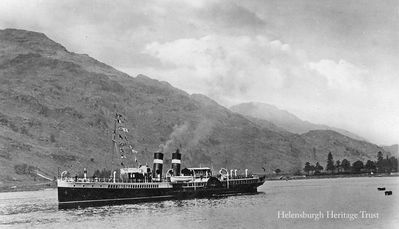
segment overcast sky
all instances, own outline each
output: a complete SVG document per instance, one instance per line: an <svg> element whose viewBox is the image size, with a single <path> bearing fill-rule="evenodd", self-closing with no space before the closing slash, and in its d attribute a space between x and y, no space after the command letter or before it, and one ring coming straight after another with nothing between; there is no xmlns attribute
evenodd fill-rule
<svg viewBox="0 0 399 229"><path fill-rule="evenodd" d="M295 114L302 119L349 130L377 144L399 144L399 0L374 1L352 0L267 0L231 0L227 1L209 0L184 1L180 0L74 1L70 0L60 1L0 1L0 28L17 28L42 32L63 45L70 51L87 54L133 76L140 74L165 81L190 93L202 93L214 99L222 105L229 106L242 102L254 101L272 104Z"/></svg>

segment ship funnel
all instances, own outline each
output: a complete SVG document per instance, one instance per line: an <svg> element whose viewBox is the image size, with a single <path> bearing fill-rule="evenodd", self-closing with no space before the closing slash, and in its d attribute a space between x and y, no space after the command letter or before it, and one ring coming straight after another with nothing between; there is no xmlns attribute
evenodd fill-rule
<svg viewBox="0 0 399 229"><path fill-rule="evenodd" d="M179 149L177 149L175 153L172 153L172 165L173 175L176 176L180 176L181 159L181 154Z"/></svg>
<svg viewBox="0 0 399 229"><path fill-rule="evenodd" d="M162 176L163 158L164 154L160 152L156 152L155 154L154 152L153 174L153 178L160 181Z"/></svg>

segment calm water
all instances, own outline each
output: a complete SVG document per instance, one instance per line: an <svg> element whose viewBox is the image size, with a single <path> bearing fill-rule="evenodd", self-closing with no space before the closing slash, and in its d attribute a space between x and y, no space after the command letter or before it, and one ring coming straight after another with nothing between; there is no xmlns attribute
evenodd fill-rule
<svg viewBox="0 0 399 229"><path fill-rule="evenodd" d="M109 206L70 210L58 210L56 190L49 190L28 192L0 193L0 227L19 228L137 228L239 228L372 228L399 228L399 178L367 178L348 178L268 182L259 188L260 194L252 195L233 196L215 199L198 199L179 201L168 201L116 206ZM377 187L383 187L393 191L393 196L385 196L383 192L377 191ZM302 218L295 218L288 216L282 218L282 211L286 213L302 213ZM362 218L360 211L365 211L373 215L374 219ZM317 220L303 217L312 214L325 215ZM356 219L351 220L349 215L358 215ZM331 211L337 214L335 218L331 218Z"/></svg>

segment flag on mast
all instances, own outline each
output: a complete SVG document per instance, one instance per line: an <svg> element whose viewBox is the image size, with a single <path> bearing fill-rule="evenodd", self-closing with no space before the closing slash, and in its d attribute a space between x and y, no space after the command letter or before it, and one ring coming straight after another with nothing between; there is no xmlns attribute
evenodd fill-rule
<svg viewBox="0 0 399 229"><path fill-rule="evenodd" d="M127 128L121 127L120 126L120 130L122 130L122 131L127 133L128 132L129 132Z"/></svg>

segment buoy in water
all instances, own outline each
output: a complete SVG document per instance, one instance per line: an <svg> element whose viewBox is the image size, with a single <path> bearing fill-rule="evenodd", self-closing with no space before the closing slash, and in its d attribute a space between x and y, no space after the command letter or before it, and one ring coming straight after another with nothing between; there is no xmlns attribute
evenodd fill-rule
<svg viewBox="0 0 399 229"><path fill-rule="evenodd" d="M392 191L385 191L385 195L392 195Z"/></svg>

